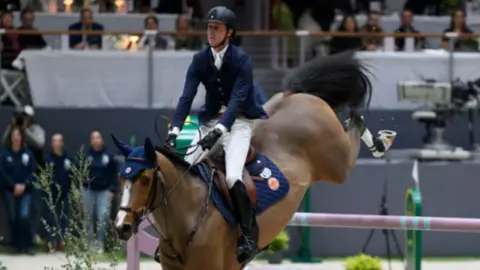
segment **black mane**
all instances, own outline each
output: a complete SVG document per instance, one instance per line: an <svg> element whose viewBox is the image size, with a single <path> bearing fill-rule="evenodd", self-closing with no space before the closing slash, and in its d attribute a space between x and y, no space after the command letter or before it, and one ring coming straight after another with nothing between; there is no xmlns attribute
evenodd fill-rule
<svg viewBox="0 0 480 270"><path fill-rule="evenodd" d="M186 170L190 167L190 163L189 163L183 159L185 158L182 157L169 147L163 145L161 146L156 146L155 149L166 157L175 165L182 167L182 169ZM196 173L197 171L195 166L193 166L190 169L191 172L195 172Z"/></svg>

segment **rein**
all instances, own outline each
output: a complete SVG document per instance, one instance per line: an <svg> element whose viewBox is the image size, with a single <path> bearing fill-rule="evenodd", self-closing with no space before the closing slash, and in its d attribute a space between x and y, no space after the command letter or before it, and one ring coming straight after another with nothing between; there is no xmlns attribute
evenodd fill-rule
<svg viewBox="0 0 480 270"><path fill-rule="evenodd" d="M165 183L162 177L159 182L159 175L161 172L160 167L157 161L153 169L153 182L147 198L147 202L145 207L139 211L135 211L129 207L120 207L120 209L128 213L132 213L134 219L133 221L135 230L134 231L135 235L138 231L138 226L145 218L151 225L155 225L148 217L149 214L158 209L165 209L164 207L168 205L169 197L193 167L204 155L199 155L195 161L188 166L188 168L184 171L171 188L167 190L165 187ZM189 245L199 228L207 212L213 185L213 175L215 175L215 168L209 181L207 194L202 208L197 217L197 222L187 238L185 245L185 247ZM162 242L167 243L173 254L163 254L172 259L177 259L181 262L183 262L180 252L176 251L172 244L171 240L161 234L159 230L154 226L153 226L160 237ZM192 151L185 154L190 155L194 153L200 145L196 144L174 149L178 155L179 150L183 150L191 148L196 148ZM160 182L161 185L162 199L161 203L155 204L157 198L158 184ZM146 162L143 158L128 158L127 161ZM196 123L190 122L198 128L200 141L202 136L199 127ZM165 222L165 230L167 234L169 232L167 224ZM157 124L155 121L155 129L158 137Z"/></svg>

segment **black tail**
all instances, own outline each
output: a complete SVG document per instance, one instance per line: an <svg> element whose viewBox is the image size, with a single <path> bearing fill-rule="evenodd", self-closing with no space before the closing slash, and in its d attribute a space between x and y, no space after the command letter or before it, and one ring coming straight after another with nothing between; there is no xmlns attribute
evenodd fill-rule
<svg viewBox="0 0 480 270"><path fill-rule="evenodd" d="M367 76L368 70L363 63L354 57L354 52L348 52L317 58L308 62L297 68L289 75L285 88L287 90L292 90L298 93L307 93L319 97L329 104L335 111L346 106L355 109L365 106L368 109L371 99L372 87L370 80Z"/></svg>

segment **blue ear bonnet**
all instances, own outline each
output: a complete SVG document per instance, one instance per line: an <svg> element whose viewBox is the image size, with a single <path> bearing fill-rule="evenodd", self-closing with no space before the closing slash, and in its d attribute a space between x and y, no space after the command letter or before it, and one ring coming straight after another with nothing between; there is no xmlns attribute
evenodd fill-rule
<svg viewBox="0 0 480 270"><path fill-rule="evenodd" d="M120 170L120 175L124 178L131 179L138 175L142 170L149 169L153 169L150 163L145 160L145 151L143 146L139 146L132 149L128 156L126 157L126 161Z"/></svg>

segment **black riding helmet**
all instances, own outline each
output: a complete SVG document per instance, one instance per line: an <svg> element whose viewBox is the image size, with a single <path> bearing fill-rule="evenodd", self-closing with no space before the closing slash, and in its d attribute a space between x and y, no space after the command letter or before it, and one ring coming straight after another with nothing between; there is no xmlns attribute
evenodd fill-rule
<svg viewBox="0 0 480 270"><path fill-rule="evenodd" d="M210 23L220 23L225 24L226 27L233 30L232 36L232 38L236 30L235 25L236 16L233 11L224 6L216 6L209 11L205 20L205 22Z"/></svg>

